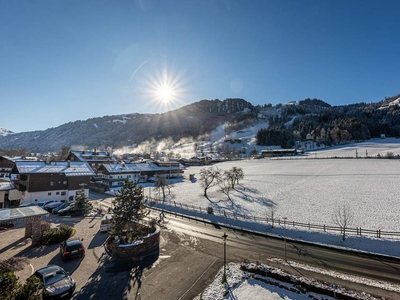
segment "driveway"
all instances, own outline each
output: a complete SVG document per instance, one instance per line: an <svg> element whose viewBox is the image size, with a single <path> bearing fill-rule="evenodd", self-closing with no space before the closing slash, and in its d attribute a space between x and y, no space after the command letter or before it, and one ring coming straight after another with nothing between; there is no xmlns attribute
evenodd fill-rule
<svg viewBox="0 0 400 300"><path fill-rule="evenodd" d="M24 229L22 223L16 228L0 232L0 238L4 246L0 247L1 260L19 256L27 257L31 263L22 271L17 273L22 282L36 270L49 264L56 264L61 266L69 272L78 285L72 299L177 299L191 299L203 290L207 282L212 279L223 264L218 251L205 252L200 250L213 246L207 241L201 242L197 239L193 239L186 235L163 230L161 231L160 249L145 259L115 260L107 256L103 244L107 237L107 233L100 233L99 229L101 217L91 218L72 218L50 215L46 220L56 226L63 224L73 226L76 230L76 235L83 239L83 243L87 249L85 257L63 262L59 253L59 244L54 245L35 247L30 246L30 240L24 238Z"/></svg>

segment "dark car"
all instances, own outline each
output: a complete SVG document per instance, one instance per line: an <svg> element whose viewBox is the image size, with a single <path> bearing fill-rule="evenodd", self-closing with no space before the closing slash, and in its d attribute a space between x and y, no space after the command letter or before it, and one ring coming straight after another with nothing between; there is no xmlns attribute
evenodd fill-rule
<svg viewBox="0 0 400 300"><path fill-rule="evenodd" d="M74 280L70 276L63 268L57 265L47 265L49 266L39 269L31 276L35 276L41 280L44 284L46 292L44 295L44 299L64 299L71 296L75 290L76 284Z"/></svg>
<svg viewBox="0 0 400 300"><path fill-rule="evenodd" d="M60 205L52 209L51 213L56 214L60 211L59 210L66 208L68 206L73 204L71 202L71 204L67 202L62 202Z"/></svg>
<svg viewBox="0 0 400 300"><path fill-rule="evenodd" d="M44 209L44 207L48 204L53 203L51 202L56 202L53 200L42 200L44 201L37 202L36 205Z"/></svg>
<svg viewBox="0 0 400 300"><path fill-rule="evenodd" d="M67 241L62 242L60 245L60 251L62 258L63 262L64 261L71 258L78 257L83 257L85 254L85 247L84 247L81 239L79 238L74 238Z"/></svg>
<svg viewBox="0 0 400 300"><path fill-rule="evenodd" d="M54 201L50 203L49 203L44 206L44 209L48 211L49 212L51 212L53 208L55 208L62 204L64 202L62 201Z"/></svg>
<svg viewBox="0 0 400 300"><path fill-rule="evenodd" d="M57 214L61 216L70 215L72 212L74 208L74 205L71 205L71 204L67 206L66 207L59 210L58 210Z"/></svg>

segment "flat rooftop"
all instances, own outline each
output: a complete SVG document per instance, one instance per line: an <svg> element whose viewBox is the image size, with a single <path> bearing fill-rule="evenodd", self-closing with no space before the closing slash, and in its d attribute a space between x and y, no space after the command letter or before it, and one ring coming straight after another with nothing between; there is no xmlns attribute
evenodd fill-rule
<svg viewBox="0 0 400 300"><path fill-rule="evenodd" d="M48 215L49 213L45 210L41 208L38 206L28 206L30 207L12 208L8 208L0 209L0 222L12 221L14 220L23 219L27 217L38 216Z"/></svg>

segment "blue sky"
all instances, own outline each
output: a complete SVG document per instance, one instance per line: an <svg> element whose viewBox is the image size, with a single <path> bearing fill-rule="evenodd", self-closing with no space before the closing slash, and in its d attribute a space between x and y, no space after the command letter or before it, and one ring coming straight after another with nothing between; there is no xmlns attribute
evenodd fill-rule
<svg viewBox="0 0 400 300"><path fill-rule="evenodd" d="M1 127L17 132L42 130L77 120L128 113L163 113L203 99L243 98L255 105L270 103L275 104L308 98L319 98L333 105L338 105L370 101L375 102L400 93L400 23L399 19L400 1L336 0L286 0L218 1L202 0L162 1L154 0L108 1L20 1L2 0L0 4L0 73ZM168 86L172 94L170 102L162 102L156 92L162 84Z"/></svg>

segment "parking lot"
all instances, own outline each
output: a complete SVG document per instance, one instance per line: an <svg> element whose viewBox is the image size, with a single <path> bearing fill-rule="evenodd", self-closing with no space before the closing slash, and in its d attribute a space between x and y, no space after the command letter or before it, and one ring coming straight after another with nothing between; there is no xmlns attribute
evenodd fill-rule
<svg viewBox="0 0 400 300"><path fill-rule="evenodd" d="M159 251L142 260L137 259L120 261L114 260L107 255L103 245L108 235L99 231L101 217L72 218L50 215L43 218L54 226L65 224L72 226L76 229L76 236L82 238L87 253L83 259L77 258L63 262L59 250L59 245L55 244L47 246L32 247L29 239L25 239L23 223L17 224L16 228L0 231L1 244L0 248L1 260L20 256L27 257L31 263L22 271L17 273L22 282L36 270L49 264L56 264L68 271L76 282L76 290L71 299L191 299L203 289L204 281L208 278L212 278L220 267L222 263L214 254L204 253L204 249L210 248L210 253L216 253L215 246L207 241L193 240L187 236L162 229Z"/></svg>

